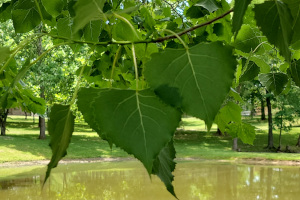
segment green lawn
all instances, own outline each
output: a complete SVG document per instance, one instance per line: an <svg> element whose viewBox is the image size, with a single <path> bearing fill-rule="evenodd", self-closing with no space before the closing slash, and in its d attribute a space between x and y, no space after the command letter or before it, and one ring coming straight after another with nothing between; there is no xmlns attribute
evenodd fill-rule
<svg viewBox="0 0 300 200"><path fill-rule="evenodd" d="M261 122L257 119L252 120L244 119L257 127L257 135L253 145L246 145L239 141L239 147L242 152L235 152L231 150L232 140L231 136L219 136L215 134L216 130L214 125L210 133L205 132L205 126L203 122L194 118L184 118L179 129L176 134L175 139L175 146L177 153L177 158L218 159L234 160L244 158L270 159L279 160L300 160L300 154L296 153L278 153L270 152L265 148L267 141L267 126L266 122ZM49 136L44 140L38 140L39 129L37 123L33 123L31 117L26 120L22 117L14 117L8 118L7 136L0 138L0 163L15 161L26 161L50 159L51 155L51 150L49 146ZM68 150L68 154L64 159L95 158L122 157L129 157L125 152L115 147L111 150L108 144L104 141L84 123L77 123L75 127L75 133L74 133ZM300 152L299 148L295 147L300 131L300 127L294 127L289 133L283 133L282 140L282 147L289 145L293 151ZM274 142L277 147L278 144L278 131L274 132Z"/></svg>

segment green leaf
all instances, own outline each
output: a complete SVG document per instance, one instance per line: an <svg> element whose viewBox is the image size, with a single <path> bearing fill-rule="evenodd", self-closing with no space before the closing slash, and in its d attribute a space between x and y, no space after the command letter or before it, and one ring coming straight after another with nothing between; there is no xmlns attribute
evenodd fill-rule
<svg viewBox="0 0 300 200"><path fill-rule="evenodd" d="M286 74L282 73L278 72L280 73L275 73L259 74L258 79L259 77L259 81L263 84L262 85L266 87L269 92L273 92L275 94L273 95L278 95L283 91L285 86L288 82L288 77Z"/></svg>
<svg viewBox="0 0 300 200"><path fill-rule="evenodd" d="M46 103L44 99L40 98L34 96L32 91L28 89L24 89L20 88L20 84L18 87L20 92L19 93L19 94L21 97L20 101L22 102L24 107L30 111L37 114L42 115L44 115L46 111Z"/></svg>
<svg viewBox="0 0 300 200"><path fill-rule="evenodd" d="M237 137L243 141L241 142L248 144L253 145L253 142L255 138L255 127L251 125L246 123L241 122L239 123L233 123L229 124L228 129L227 127L226 132L232 136L232 138L236 138Z"/></svg>
<svg viewBox="0 0 300 200"><path fill-rule="evenodd" d="M232 88L231 89L229 95L234 98L234 100L239 102L244 103L244 102L239 93Z"/></svg>
<svg viewBox="0 0 300 200"><path fill-rule="evenodd" d="M61 14L61 13L63 9L67 4L67 0L41 0L42 3L47 12L53 16L54 18Z"/></svg>
<svg viewBox="0 0 300 200"><path fill-rule="evenodd" d="M211 13L219 9L219 8L216 1L214 0L202 0L198 1L195 5L194 3L194 6L200 6L204 8L210 12Z"/></svg>
<svg viewBox="0 0 300 200"><path fill-rule="evenodd" d="M153 174L157 175L164 183L167 189L173 196L177 198L173 188L172 182L174 179L174 175L173 177L172 173L175 169L176 164L174 161L176 152L174 147L173 140L173 138L160 152L153 164L152 173Z"/></svg>
<svg viewBox="0 0 300 200"><path fill-rule="evenodd" d="M233 34L234 32L236 37L243 23L243 19L247 9L252 0L237 0L235 1L233 19L232 26L232 28Z"/></svg>
<svg viewBox="0 0 300 200"><path fill-rule="evenodd" d="M78 108L82 113L87 123L104 139L125 150L127 153L132 154L143 163L149 174L152 172L153 164L154 161L160 152L172 138L175 131L180 121L181 113L177 110L163 103L152 91L148 90L137 91L131 90L107 89L81 88L78 94Z"/></svg>
<svg viewBox="0 0 300 200"><path fill-rule="evenodd" d="M232 49L217 42L218 43L203 44L199 44L189 49L188 51L184 49L166 49L164 52L152 54L152 60L146 63L145 74L145 78L153 88L158 88L162 86L167 86L173 88L178 88L180 96L182 96L182 109L188 114L204 120L208 126L210 128L215 117L230 89L234 76L235 69L237 64L235 58L232 54Z"/></svg>
<svg viewBox="0 0 300 200"><path fill-rule="evenodd" d="M260 41L258 37L254 27L252 27L249 25L243 25L241 29L236 37L234 44L235 48L240 50L246 53L248 53L254 50L260 43Z"/></svg>
<svg viewBox="0 0 300 200"><path fill-rule="evenodd" d="M11 54L10 48L8 47L0 47L0 64L1 64L7 61L8 57L9 58Z"/></svg>
<svg viewBox="0 0 300 200"><path fill-rule="evenodd" d="M73 31L74 28L72 22L70 18L66 17L67 18L60 18L57 22L57 32L59 36L61 36L72 39L80 39L81 35L77 32L75 35Z"/></svg>
<svg viewBox="0 0 300 200"><path fill-rule="evenodd" d="M99 37L101 32L102 24L103 22L99 20L95 21L90 21L84 28L84 35L85 41L87 41L98 42L99 41Z"/></svg>
<svg viewBox="0 0 300 200"><path fill-rule="evenodd" d="M146 7L144 7L140 9L141 16L143 17L145 21L144 21L143 25L146 29L152 31L150 30L154 31L155 29L155 27L154 27L156 23L155 22L155 21L151 15L149 11Z"/></svg>
<svg viewBox="0 0 300 200"><path fill-rule="evenodd" d="M135 41L139 39L137 33L133 31L131 27L126 23L124 21L120 21L120 19L113 27L112 35L113 39L117 40L118 41Z"/></svg>
<svg viewBox="0 0 300 200"><path fill-rule="evenodd" d="M78 0L76 4L74 5L74 9L76 14L74 20L74 31L76 32L81 29L85 27L90 21L99 20L106 22L106 17L104 13L103 12L103 8L105 1L106 0Z"/></svg>
<svg viewBox="0 0 300 200"><path fill-rule="evenodd" d="M47 169L46 176L44 182L45 183L49 177L52 169L56 167L58 163L67 153L66 149L68 148L74 128L74 121L75 117L72 113L70 109L70 105L60 105L56 104L51 108L50 119L48 123L48 129L51 139L49 144L52 150L52 156L49 164Z"/></svg>
<svg viewBox="0 0 300 200"><path fill-rule="evenodd" d="M221 108L215 119L215 123L219 126L217 127L222 131L220 132L225 132L230 122L242 123L241 122L241 112L242 110L239 105L236 104L232 102L228 102L223 108Z"/></svg>
<svg viewBox="0 0 300 200"><path fill-rule="evenodd" d="M260 71L260 68L254 63L256 62L250 61L249 61L247 66L244 66L245 70L244 68L243 71L242 76L241 74L239 81L240 79L240 82L246 81L250 81L257 77ZM246 60L245 62L247 62Z"/></svg>
<svg viewBox="0 0 300 200"><path fill-rule="evenodd" d="M29 31L33 29L40 24L41 20L40 15L36 6L35 2L30 0L18 0L14 5L12 12L12 18L14 27L16 32L19 33L24 33Z"/></svg>
<svg viewBox="0 0 300 200"><path fill-rule="evenodd" d="M290 10L293 17L293 35L292 44L293 44L300 40L300 0L283 0L283 2L287 4Z"/></svg>
<svg viewBox="0 0 300 200"><path fill-rule="evenodd" d="M290 67L290 70L292 78L295 83L299 88L300 86L300 60L296 60L298 61L293 61Z"/></svg>
<svg viewBox="0 0 300 200"><path fill-rule="evenodd" d="M262 32L267 36L269 42L273 44L279 48L280 52L285 58L288 63L291 58L291 54L289 48L292 39L293 31L293 19L289 9L287 5L282 2L278 0L274 1L267 1L262 4L255 5L254 12L255 10L255 16L257 23L257 25L261 27Z"/></svg>
<svg viewBox="0 0 300 200"><path fill-rule="evenodd" d="M10 2L6 2L5 4L4 2L0 8L0 22L4 22L10 19L11 19L11 15L12 3Z"/></svg>

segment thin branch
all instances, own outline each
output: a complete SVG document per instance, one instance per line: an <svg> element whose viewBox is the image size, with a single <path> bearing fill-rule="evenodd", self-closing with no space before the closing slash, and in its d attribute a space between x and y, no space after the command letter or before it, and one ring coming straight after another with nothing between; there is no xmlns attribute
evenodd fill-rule
<svg viewBox="0 0 300 200"><path fill-rule="evenodd" d="M73 43L77 43L95 45L106 45L113 44L126 45L130 44L149 43L158 43L168 40L176 38L176 36L177 35L179 36L181 36L197 29L211 24L216 21L223 18L232 12L233 12L233 9L231 9L223 14L211 20L201 24L196 25L181 32L177 33L176 32L176 35L169 35L169 36L162 37L155 39L146 40L134 41L117 41L97 42L93 42L77 40L71 39L69 38L56 35L48 34L50 33L44 32L44 34L49 36L55 38L63 39L69 41Z"/></svg>
<svg viewBox="0 0 300 200"><path fill-rule="evenodd" d="M179 36L186 34L189 32L193 31L201 27L207 26L207 25L211 24L216 21L223 18L232 12L233 12L233 9L230 10L219 16L211 20L201 24L199 24L183 31L176 34ZM158 38L152 41L153 42L163 42L163 41L175 38L177 37L175 35L171 35L169 36Z"/></svg>
<svg viewBox="0 0 300 200"><path fill-rule="evenodd" d="M182 23L185 24L184 21L184 20L183 16L179 13L178 12L176 9L177 6L175 7L170 3L166 0L164 0L165 3L169 5L172 10L182 19Z"/></svg>

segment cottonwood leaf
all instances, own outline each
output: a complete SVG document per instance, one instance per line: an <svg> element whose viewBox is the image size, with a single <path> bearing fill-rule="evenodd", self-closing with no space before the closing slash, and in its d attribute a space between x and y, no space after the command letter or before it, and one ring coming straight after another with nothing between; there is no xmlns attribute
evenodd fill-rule
<svg viewBox="0 0 300 200"><path fill-rule="evenodd" d="M143 90L139 91L131 90L107 89L81 88L78 94L78 108L82 113L86 122L104 139L125 150L127 153L132 154L143 163L149 174L151 174L154 161L160 152L172 138L175 131L180 121L181 113L177 110L165 104L150 90Z"/></svg>
<svg viewBox="0 0 300 200"><path fill-rule="evenodd" d="M256 34L255 28L250 26L251 25L243 25L241 29L237 35L234 44L235 48L240 50L246 53L248 53L255 50L254 49L260 44L260 41L257 35Z"/></svg>
<svg viewBox="0 0 300 200"><path fill-rule="evenodd" d="M182 103L181 107L185 113L199 118L204 120L209 128L210 128L216 115L229 91L233 81L235 69L237 64L235 58L232 54L232 50L229 46L224 46L220 43L216 42L217 43L199 44L189 49L188 51L184 49L166 49L164 52L152 54L152 59L146 64L145 73L145 78L153 88L158 88L162 86L168 86L171 88L179 88L179 94L182 98Z"/></svg>
<svg viewBox="0 0 300 200"><path fill-rule="evenodd" d="M214 0L202 0L198 1L195 5L194 3L194 6L200 6L204 8L210 12L211 13L219 9L219 8L216 1Z"/></svg>
<svg viewBox="0 0 300 200"><path fill-rule="evenodd" d="M243 69L243 72L241 76L240 77L239 81L242 82L246 81L250 81L257 77L260 71L260 69L256 64L256 63L252 61L248 61L248 63L246 67L245 64L243 64L245 69ZM247 61L244 61L244 63L247 63Z"/></svg>
<svg viewBox="0 0 300 200"><path fill-rule="evenodd" d="M252 0L237 0L235 1L233 19L232 26L232 28L233 34L234 32L236 37L243 23L243 19L247 9Z"/></svg>
<svg viewBox="0 0 300 200"><path fill-rule="evenodd" d="M46 111L46 104L44 99L37 97L34 96L32 91L28 89L24 89L20 87L22 85L18 85L18 89L19 87L18 93L19 93L17 98L21 100L19 101L22 102L24 107L30 111L37 114L42 115L44 115Z"/></svg>
<svg viewBox="0 0 300 200"><path fill-rule="evenodd" d="M68 3L67 0L41 0L42 3L47 12L53 16L54 18L61 14L61 13L63 9L67 4Z"/></svg>
<svg viewBox="0 0 300 200"><path fill-rule="evenodd" d="M24 33L29 31L33 29L40 24L41 20L39 13L33 1L23 0L17 2L12 11L12 18L14 27L16 32L19 33ZM22 7L22 5L24 5L27 4L26 7Z"/></svg>
<svg viewBox="0 0 300 200"><path fill-rule="evenodd" d="M84 28L84 35L85 41L99 42L97 41L99 41L99 37L102 30L102 24L103 22L99 20L95 20L97 21L90 21Z"/></svg>
<svg viewBox="0 0 300 200"><path fill-rule="evenodd" d="M234 98L234 100L235 100L242 103L244 102L239 93L232 88L231 89L229 93L230 96Z"/></svg>
<svg viewBox="0 0 300 200"><path fill-rule="evenodd" d="M300 0L283 0L283 2L287 4L290 10L293 17L293 35L292 44L293 44L300 40Z"/></svg>
<svg viewBox="0 0 300 200"><path fill-rule="evenodd" d="M76 14L74 18L74 31L76 32L81 29L85 27L90 21L99 20L106 22L106 17L104 13L103 14L103 9L104 3L107 1L103 0L78 0L76 4L74 5L74 9Z"/></svg>
<svg viewBox="0 0 300 200"><path fill-rule="evenodd" d="M241 123L241 114L242 110L240 106L232 102L228 102L223 108L221 108L215 119L215 123L217 124L219 129L224 133L230 122Z"/></svg>
<svg viewBox="0 0 300 200"><path fill-rule="evenodd" d="M259 77L259 81L263 84L262 85L266 87L269 92L273 92L275 94L273 95L278 95L283 91L285 86L288 82L288 77L286 74L279 72L277 73L273 73L259 74L258 79Z"/></svg>
<svg viewBox="0 0 300 200"><path fill-rule="evenodd" d="M153 174L157 175L164 183L167 189L173 196L177 198L172 183L174 179L174 177L172 173L175 169L176 164L174 161L176 152L174 147L173 138L160 152L153 164L152 173Z"/></svg>
<svg viewBox="0 0 300 200"><path fill-rule="evenodd" d="M298 61L293 61L290 67L290 70L292 78L295 83L299 88L300 86L300 60L296 60Z"/></svg>
<svg viewBox="0 0 300 200"><path fill-rule="evenodd" d="M288 6L281 1L277 0L273 1L267 1L262 4L257 4L254 9L255 13L255 18L259 27L261 27L261 30L268 39L268 41L278 47L280 51L281 55L283 55L285 59L289 62L291 58L291 54L289 48L292 39L293 33L293 19Z"/></svg>
<svg viewBox="0 0 300 200"><path fill-rule="evenodd" d="M239 123L233 123L229 124L228 128L226 128L226 132L232 136L232 138L234 138L238 137L244 143L248 144L253 145L253 141L255 140L255 127L251 125L246 123L241 122Z"/></svg>
<svg viewBox="0 0 300 200"><path fill-rule="evenodd" d="M58 163L67 153L67 149L69 145L73 131L74 131L74 121L75 117L70 109L70 105L60 105L56 104L51 108L51 112L49 118L50 118L48 124L48 129L50 136L50 142L49 146L51 147L52 151L52 156L49 164L47 169L46 176L44 182L45 183L49 177L52 169L56 167Z"/></svg>
<svg viewBox="0 0 300 200"><path fill-rule="evenodd" d="M10 2L6 2L5 4L4 2L0 8L0 22L4 22L12 18L11 17L12 3Z"/></svg>

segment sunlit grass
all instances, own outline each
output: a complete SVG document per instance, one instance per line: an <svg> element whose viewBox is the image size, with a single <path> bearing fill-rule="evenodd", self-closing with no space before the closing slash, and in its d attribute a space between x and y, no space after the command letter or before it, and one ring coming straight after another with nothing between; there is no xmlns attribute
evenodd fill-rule
<svg viewBox="0 0 300 200"><path fill-rule="evenodd" d="M256 139L253 145L247 145L239 141L239 147L242 152L236 152L231 150L232 142L232 138L227 135L220 136L215 133L217 128L214 124L210 133L207 132L204 122L195 118L184 118L175 136L175 146L177 153L177 158L217 159L235 160L245 158L280 160L300 160L300 154L296 153L274 153L265 148L267 144L267 121L262 122L257 118L254 119L246 118L243 120L257 127ZM19 161L46 160L51 158L51 150L48 145L50 140L49 136L44 140L38 140L39 130L37 120L33 123L32 118L25 120L24 117L13 117L8 120L8 128L6 137L0 137L0 163L6 162ZM75 130L68 150L68 154L64 159L96 158L129 157L124 151L116 147L110 148L107 142L102 140L96 133L92 131L86 123L76 123ZM294 128L288 133L283 133L282 138L282 149L284 150L287 145L295 152L300 152L299 148L295 146L300 132L300 128L296 123ZM277 129L274 133L274 144L277 148L279 139L279 132Z"/></svg>

